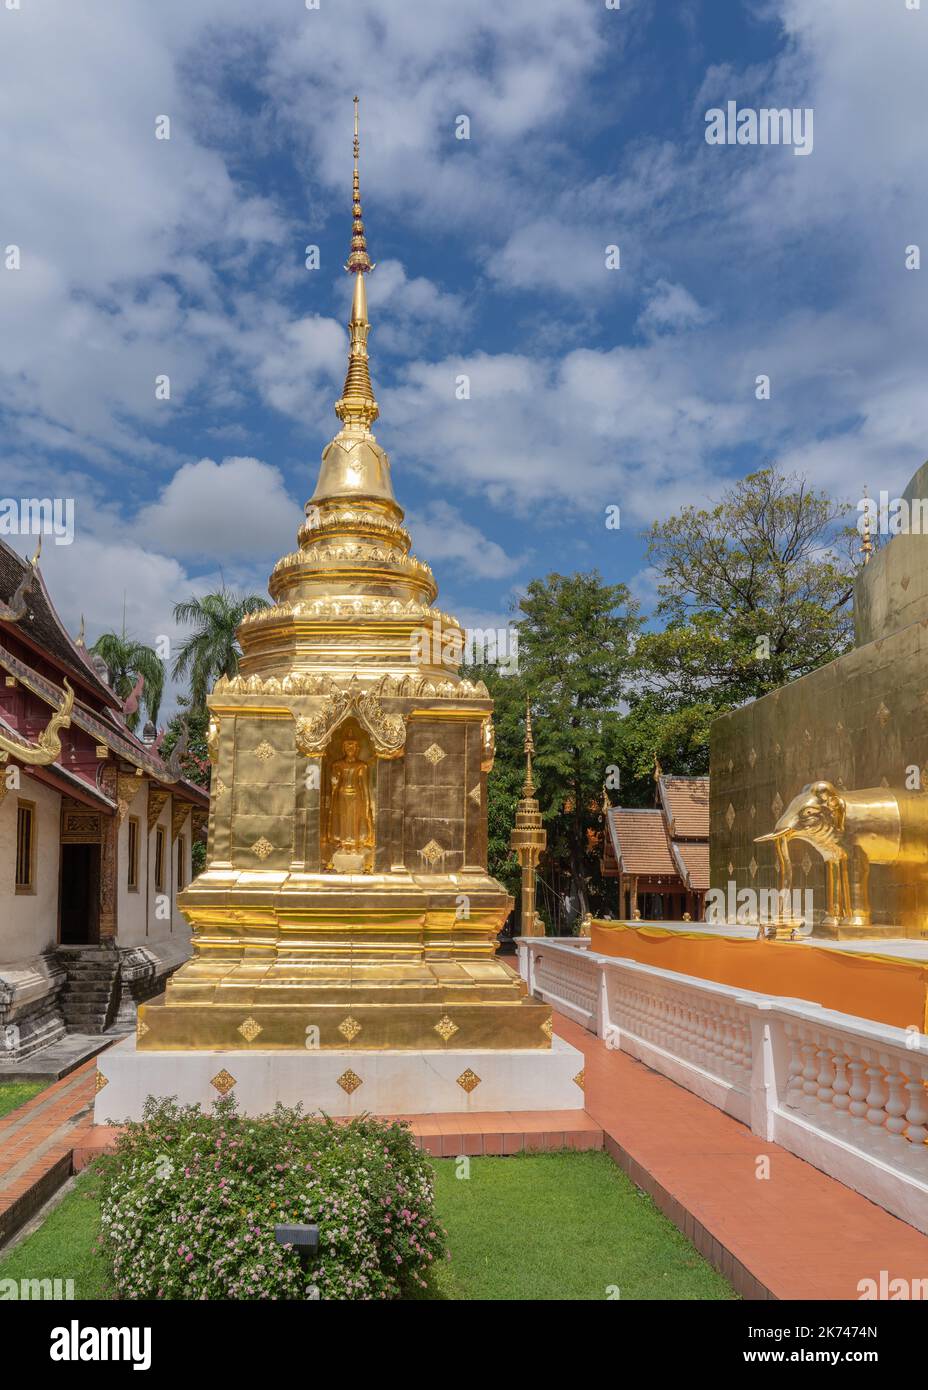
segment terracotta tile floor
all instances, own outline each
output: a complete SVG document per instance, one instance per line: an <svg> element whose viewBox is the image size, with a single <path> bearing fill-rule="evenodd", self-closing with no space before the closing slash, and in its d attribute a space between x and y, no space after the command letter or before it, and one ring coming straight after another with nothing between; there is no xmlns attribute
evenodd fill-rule
<svg viewBox="0 0 928 1390"><path fill-rule="evenodd" d="M660 1207L747 1296L786 1299L856 1299L858 1280L888 1271L890 1278L928 1278L928 1238L776 1145L764 1143L741 1124L626 1055L612 1050L569 1020L556 1017L556 1032L584 1052L586 1111L444 1114L405 1117L425 1149L436 1155L513 1153L525 1149L606 1147L639 1184L651 1192ZM0 1232L7 1212L70 1151L77 1169L111 1143L112 1131L91 1125L95 1062L91 1061L0 1120ZM761 1153L770 1157L770 1180L757 1180L755 1161Z"/></svg>
<svg viewBox="0 0 928 1390"><path fill-rule="evenodd" d="M670 1198L660 1206L683 1227L690 1216L690 1237L698 1226L720 1247L711 1254L721 1268L726 1252L777 1299L858 1299L857 1281L888 1271L890 1278L928 1278L928 1238L850 1189L776 1145L762 1141L745 1126L621 1052L614 1051L571 1021L556 1017L556 1032L584 1052L586 1109L607 1134L606 1146L627 1168L630 1159ZM770 1156L770 1179L757 1179L755 1161L760 1154Z"/></svg>

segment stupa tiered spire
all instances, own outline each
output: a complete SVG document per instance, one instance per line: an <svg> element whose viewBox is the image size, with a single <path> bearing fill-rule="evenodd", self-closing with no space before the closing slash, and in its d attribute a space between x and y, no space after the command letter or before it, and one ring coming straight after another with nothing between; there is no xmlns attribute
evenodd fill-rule
<svg viewBox="0 0 928 1390"><path fill-rule="evenodd" d="M358 428L367 433L379 414L370 378L367 339L370 332L364 276L374 269L368 253L361 206L359 176L359 104L357 95L354 100L354 121L353 226L350 253L344 269L356 277L349 326L350 341L348 369L342 395L335 406L335 412L347 428Z"/></svg>

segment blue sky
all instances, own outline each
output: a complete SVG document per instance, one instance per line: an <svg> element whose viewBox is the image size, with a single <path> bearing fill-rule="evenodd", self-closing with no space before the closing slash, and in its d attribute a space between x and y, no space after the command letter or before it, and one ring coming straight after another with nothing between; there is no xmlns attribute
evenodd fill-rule
<svg viewBox="0 0 928 1390"><path fill-rule="evenodd" d="M926 271L905 270L905 247L927 243L925 73L928 69L928 4L905 0L623 0L617 11L598 0L321 0L317 11L296 0L20 0L20 10L0 9L0 99L5 135L0 247L20 246L21 270L0 270L2 496L74 496L78 531L72 547L47 547L43 568L65 619L75 628L84 612L90 637L123 621L143 641L174 634L171 604L218 581L262 590L275 558L290 549L328 437L346 358L352 94L362 97L362 197L375 272L369 282L372 368L382 415L377 427L419 554L436 569L442 607L472 624L501 621L531 576L597 566L609 580L626 580L648 610L654 598L640 531L685 503L709 503L734 477L774 459L854 503L864 486L898 492L928 452ZM732 100L741 106L812 107L815 145L806 158L785 147L707 145L705 110ZM169 373L172 400L155 401L154 378ZM454 398L458 373L471 376L471 400ZM304 247L319 245L321 269L304 268ZM155 140L157 116L171 116L171 140ZM605 269L606 246L620 246L621 270ZM755 399L757 375L770 375L771 399ZM606 507L621 507L622 529L605 528ZM459 115L470 118L470 140L454 138Z"/></svg>

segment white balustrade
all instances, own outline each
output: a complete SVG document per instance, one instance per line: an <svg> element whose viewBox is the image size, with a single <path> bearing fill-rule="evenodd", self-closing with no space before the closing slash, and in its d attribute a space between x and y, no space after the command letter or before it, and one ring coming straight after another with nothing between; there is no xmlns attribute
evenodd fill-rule
<svg viewBox="0 0 928 1390"><path fill-rule="evenodd" d="M718 983L592 952L584 939L521 938L518 944L520 969L531 991L614 1047L623 1050L748 1125L764 1139L778 1143L928 1233L928 1035L829 1010L812 1003L732 988Z"/></svg>

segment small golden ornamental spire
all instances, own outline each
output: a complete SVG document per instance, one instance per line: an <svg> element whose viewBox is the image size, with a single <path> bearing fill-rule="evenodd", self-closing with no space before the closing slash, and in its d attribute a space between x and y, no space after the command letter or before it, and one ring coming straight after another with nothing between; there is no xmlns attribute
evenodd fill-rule
<svg viewBox="0 0 928 1390"><path fill-rule="evenodd" d="M510 849L515 852L521 868L521 921L520 930L522 936L545 935L544 924L536 913L536 870L540 856L546 845L546 833L543 827L539 804L535 797L532 773L532 758L534 751L530 703L527 697L525 731L526 774L521 798L517 804L514 828L510 838Z"/></svg>
<svg viewBox="0 0 928 1390"><path fill-rule="evenodd" d="M874 548L870 528L870 512L867 488L865 483L864 488L864 498L865 502L863 518L863 528L861 550L864 564L869 563Z"/></svg>
<svg viewBox="0 0 928 1390"><path fill-rule="evenodd" d="M524 749L526 756L526 773L522 793L523 799L533 798L534 794L534 788L532 772L532 759L534 751L534 745L532 731L530 702L527 697L526 703L525 738Z"/></svg>
<svg viewBox="0 0 928 1390"><path fill-rule="evenodd" d="M359 98L354 96L354 119L353 230L350 255L344 269L356 277L349 327L350 343L348 369L341 398L336 402L335 411L345 427L367 433L379 414L370 379L367 340L370 330L364 276L375 268L368 255L361 208L358 165L359 157Z"/></svg>

